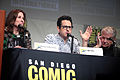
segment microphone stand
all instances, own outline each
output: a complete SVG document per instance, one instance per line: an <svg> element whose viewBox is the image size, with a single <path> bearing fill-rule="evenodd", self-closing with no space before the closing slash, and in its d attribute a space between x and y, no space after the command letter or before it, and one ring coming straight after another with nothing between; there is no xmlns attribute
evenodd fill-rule
<svg viewBox="0 0 120 80"><path fill-rule="evenodd" d="M68 33L67 36L72 38L71 45L71 53L73 53L73 46L74 36L72 36L72 35Z"/></svg>
<svg viewBox="0 0 120 80"><path fill-rule="evenodd" d="M73 53L73 43L74 37L70 37L72 38L71 45L71 53Z"/></svg>

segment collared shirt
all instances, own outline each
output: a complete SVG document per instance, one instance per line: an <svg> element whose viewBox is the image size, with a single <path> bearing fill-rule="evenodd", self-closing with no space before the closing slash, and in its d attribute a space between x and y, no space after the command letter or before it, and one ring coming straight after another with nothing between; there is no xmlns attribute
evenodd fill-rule
<svg viewBox="0 0 120 80"><path fill-rule="evenodd" d="M65 44L63 38L60 38L62 37L58 34L48 34L45 39L45 43L51 44L55 44L59 45L59 52L71 53L71 42L72 38L70 36L66 42ZM73 53L80 53L79 48L80 45L77 39L75 38L74 37L73 46Z"/></svg>

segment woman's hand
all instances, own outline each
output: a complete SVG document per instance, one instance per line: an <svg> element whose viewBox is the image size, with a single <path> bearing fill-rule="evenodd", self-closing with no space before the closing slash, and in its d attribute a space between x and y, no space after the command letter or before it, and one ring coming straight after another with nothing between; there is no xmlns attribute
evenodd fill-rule
<svg viewBox="0 0 120 80"><path fill-rule="evenodd" d="M13 48L23 48L20 46L16 46Z"/></svg>

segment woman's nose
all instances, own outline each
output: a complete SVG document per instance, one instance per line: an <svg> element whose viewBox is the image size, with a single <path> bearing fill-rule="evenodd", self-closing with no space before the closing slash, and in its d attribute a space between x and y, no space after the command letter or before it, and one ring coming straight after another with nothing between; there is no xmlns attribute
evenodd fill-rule
<svg viewBox="0 0 120 80"><path fill-rule="evenodd" d="M24 22L24 19L21 19L21 22Z"/></svg>

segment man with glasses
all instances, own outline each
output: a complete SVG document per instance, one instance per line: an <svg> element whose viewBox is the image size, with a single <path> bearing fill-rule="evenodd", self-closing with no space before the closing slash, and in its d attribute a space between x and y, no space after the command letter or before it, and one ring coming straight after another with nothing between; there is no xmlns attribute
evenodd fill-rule
<svg viewBox="0 0 120 80"><path fill-rule="evenodd" d="M69 16L64 15L64 16L59 17L57 22L57 26L58 34L48 34L45 39L45 43L54 44L60 45L59 46L59 51L62 52L71 53L71 46L72 38L67 36L69 35L67 34L71 34L72 33L73 25L71 17ZM80 34L82 38L82 46L85 46L83 47L87 46L87 42L92 32L92 27L88 27L83 35L81 30L80 33ZM74 38L73 45L73 53L80 53L79 50L80 43L79 43L77 39Z"/></svg>
<svg viewBox="0 0 120 80"><path fill-rule="evenodd" d="M114 28L110 26L106 26L108 27L104 27L101 31L101 35L100 37L98 33L98 42L96 46L94 47L99 47L103 48L103 52L104 56L119 56L120 54L120 49L116 47L116 43L115 39L116 41L116 36L117 32L116 32L115 28Z"/></svg>

